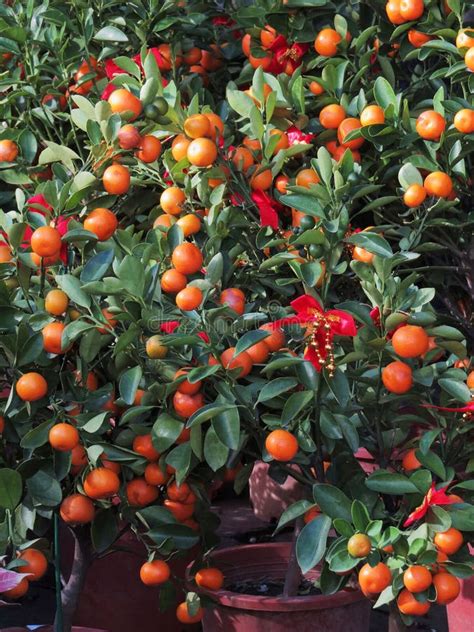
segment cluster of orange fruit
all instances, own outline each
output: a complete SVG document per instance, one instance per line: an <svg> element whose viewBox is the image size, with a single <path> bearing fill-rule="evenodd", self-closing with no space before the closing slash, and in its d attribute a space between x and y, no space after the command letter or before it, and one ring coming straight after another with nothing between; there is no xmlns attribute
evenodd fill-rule
<svg viewBox="0 0 474 632"><path fill-rule="evenodd" d="M40 580L46 573L48 565L47 559L43 552L38 549L30 547L19 553L18 558L22 563L14 568L17 573L28 574L28 577L23 577L19 583L15 587L1 593L2 597L12 600L18 599L25 595L29 588L29 583Z"/></svg>
<svg viewBox="0 0 474 632"><path fill-rule="evenodd" d="M463 533L452 527L446 531L436 533L433 540L437 553L436 562L429 567L418 565L411 565L403 572L403 582L404 586L397 598L397 604L400 612L406 615L419 616L426 614L431 607L431 603L426 598L416 595L427 590L433 585L436 591L435 603L442 605L447 605L456 599L460 592L460 581L448 572L444 565L449 560L448 556L456 553L461 547L463 543ZM369 598L375 597L392 584L393 578L389 567L383 561L374 566L366 562L359 570L358 579L361 590ZM353 558L366 558L372 550L372 544L370 539L366 534L358 533L350 538L347 545L348 552ZM393 552L393 548L390 544L382 550L389 554Z"/></svg>
<svg viewBox="0 0 474 632"><path fill-rule="evenodd" d="M394 352L399 356L405 359L416 358L423 356L429 350L430 344L430 339L427 333L422 327L414 325L403 325L396 330L391 340ZM389 392L397 394L403 394L411 390L413 383L413 372L411 367L404 362L397 360L390 363L382 369L382 381L385 387Z"/></svg>

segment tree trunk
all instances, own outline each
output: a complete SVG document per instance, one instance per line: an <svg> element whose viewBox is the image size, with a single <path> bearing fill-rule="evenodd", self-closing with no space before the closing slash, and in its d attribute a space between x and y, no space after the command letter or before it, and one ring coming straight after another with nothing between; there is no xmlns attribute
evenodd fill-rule
<svg viewBox="0 0 474 632"><path fill-rule="evenodd" d="M293 533L291 550L285 577L285 580L283 592L283 597L292 597L297 595L299 586L301 582L302 576L300 568L297 560L296 551L296 545L298 536L301 530L302 519L298 518L296 521Z"/></svg>
<svg viewBox="0 0 474 632"><path fill-rule="evenodd" d="M390 606L389 615L389 623L388 632L408 632L409 628L404 624L402 620L396 603L392 603Z"/></svg>
<svg viewBox="0 0 474 632"><path fill-rule="evenodd" d="M89 533L83 528L79 527L70 529L74 539L74 554L72 567L70 576L66 585L61 591L61 595L63 622L61 631L59 628L58 613L56 613L54 630L57 632L71 632L74 615L76 611L81 593L85 582L86 575L92 561L92 546Z"/></svg>

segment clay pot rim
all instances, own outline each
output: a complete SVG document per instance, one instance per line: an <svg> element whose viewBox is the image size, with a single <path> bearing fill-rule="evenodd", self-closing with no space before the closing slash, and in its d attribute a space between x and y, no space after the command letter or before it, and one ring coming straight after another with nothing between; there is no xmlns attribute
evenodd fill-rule
<svg viewBox="0 0 474 632"><path fill-rule="evenodd" d="M218 604L234 608L257 611L271 611L280 612L329 609L348 605L360 601L367 599L358 588L345 588L332 595L312 595L292 597L270 597L237 593L227 590L212 591L199 588L199 592L205 595ZM254 544L229 547L215 550L211 555L211 559L217 561L224 558L230 552L239 552L243 556L246 552L250 556L263 548L268 549L280 549L289 547L289 543L285 542ZM194 563L190 563L186 570L186 584L196 587L192 579L191 570ZM242 559L242 566L245 567L245 561Z"/></svg>

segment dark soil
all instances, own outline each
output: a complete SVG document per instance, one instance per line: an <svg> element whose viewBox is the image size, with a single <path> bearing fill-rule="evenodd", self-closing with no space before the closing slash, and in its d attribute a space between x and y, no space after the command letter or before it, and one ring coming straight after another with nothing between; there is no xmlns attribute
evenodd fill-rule
<svg viewBox="0 0 474 632"><path fill-rule="evenodd" d="M267 580L263 579L259 581L245 581L237 582L226 587L227 590L241 594L250 595L273 597L281 596L283 591L283 581ZM305 580L301 582L298 591L298 596L319 595L322 593L311 581Z"/></svg>

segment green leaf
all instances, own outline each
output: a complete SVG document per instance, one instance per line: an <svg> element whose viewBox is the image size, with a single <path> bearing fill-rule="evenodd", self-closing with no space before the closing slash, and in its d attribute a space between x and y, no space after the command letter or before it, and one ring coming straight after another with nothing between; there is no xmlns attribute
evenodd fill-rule
<svg viewBox="0 0 474 632"><path fill-rule="evenodd" d="M235 356L239 355L241 352L245 351L254 345L268 337L272 333L264 330L255 330L246 332L243 336L239 338L235 348L234 355Z"/></svg>
<svg viewBox="0 0 474 632"><path fill-rule="evenodd" d="M84 283L101 280L109 268L114 258L114 249L109 249L100 252L89 259L83 269L80 276L80 280Z"/></svg>
<svg viewBox="0 0 474 632"><path fill-rule="evenodd" d="M421 464L427 468L442 480L446 480L446 470L444 465L442 461L438 455L431 451L424 453L417 449L416 456Z"/></svg>
<svg viewBox="0 0 474 632"><path fill-rule="evenodd" d="M43 445L47 443L50 429L54 424L54 420L50 420L42 423L32 429L24 435L20 443L20 447L27 449L34 449Z"/></svg>
<svg viewBox="0 0 474 632"><path fill-rule="evenodd" d="M370 516L365 506L362 502L358 500L354 500L352 504L351 509L352 521L357 531L365 533L366 528L370 521Z"/></svg>
<svg viewBox="0 0 474 632"><path fill-rule="evenodd" d="M386 79L382 77L378 77L375 82L374 87L374 94L377 104L385 110L390 106L393 106L395 112L397 108L397 101L395 93L391 85Z"/></svg>
<svg viewBox="0 0 474 632"><path fill-rule="evenodd" d="M283 410L281 416L282 424L285 425L297 416L307 405L313 399L314 395L313 391L300 391L291 394L284 404Z"/></svg>
<svg viewBox="0 0 474 632"><path fill-rule="evenodd" d="M141 366L136 366L129 369L120 376L119 387L120 396L124 400L126 404L131 405L133 404L139 384L143 374Z"/></svg>
<svg viewBox="0 0 474 632"><path fill-rule="evenodd" d="M418 184L423 185L423 179L418 169L411 164L407 163L402 166L398 173L398 177L400 184L405 192L411 184Z"/></svg>
<svg viewBox="0 0 474 632"><path fill-rule="evenodd" d="M36 506L55 507L62 501L62 493L60 485L58 481L44 471L40 470L33 476L26 480L28 490L33 500L33 504Z"/></svg>
<svg viewBox="0 0 474 632"><path fill-rule="evenodd" d="M154 444L159 452L163 452L173 445L181 433L184 427L184 423L165 413L162 413L157 419L152 428L152 433L154 440Z"/></svg>
<svg viewBox="0 0 474 632"><path fill-rule="evenodd" d="M322 483L313 486L313 496L315 501L318 505L323 513L333 519L338 518L351 522L352 521L351 508L351 502L347 496L339 489L333 485Z"/></svg>
<svg viewBox="0 0 474 632"><path fill-rule="evenodd" d="M277 531L304 514L312 507L315 505L309 501L305 499L301 499L292 504L284 510L279 520L276 530Z"/></svg>
<svg viewBox="0 0 474 632"><path fill-rule="evenodd" d="M306 573L319 563L326 551L327 539L331 525L331 519L327 516L321 515L309 522L302 530L298 537L296 545L296 554L299 565L303 574Z"/></svg>
<svg viewBox="0 0 474 632"><path fill-rule="evenodd" d="M192 427L196 425L200 424L211 419L217 415L234 408L234 404L226 404L212 403L206 405L201 408L190 417L187 423L187 427Z"/></svg>
<svg viewBox="0 0 474 632"><path fill-rule="evenodd" d="M72 275L68 274L61 275L56 275L55 280L58 286L68 295L69 299L78 305L87 308L90 306L91 297L83 291L80 280Z"/></svg>
<svg viewBox="0 0 474 632"><path fill-rule="evenodd" d="M108 412L104 412L94 416L90 419L84 424L80 426L81 430L91 434L98 432L101 427L108 416Z"/></svg>
<svg viewBox="0 0 474 632"><path fill-rule="evenodd" d="M169 540L174 547L182 550L186 550L191 548L199 542L199 536L190 528L184 525L178 524L163 524L148 531L146 535L159 546Z"/></svg>
<svg viewBox="0 0 474 632"><path fill-rule="evenodd" d="M128 38L126 34L116 27L110 25L101 29L94 35L93 39L98 41L115 42L127 42Z"/></svg>
<svg viewBox="0 0 474 632"><path fill-rule="evenodd" d="M378 255L385 258L393 256L393 252L388 242L380 235L376 233L366 232L361 232L352 235L344 241L363 248L374 254Z"/></svg>
<svg viewBox="0 0 474 632"><path fill-rule="evenodd" d="M204 458L213 471L216 471L225 465L229 454L229 449L219 438L213 427L210 427L207 431L204 442Z"/></svg>
<svg viewBox="0 0 474 632"><path fill-rule="evenodd" d="M91 528L91 535L94 548L98 553L102 553L109 549L116 539L118 535L118 525L115 512L111 509L107 509L98 511L95 516Z"/></svg>
<svg viewBox="0 0 474 632"><path fill-rule="evenodd" d="M230 449L237 450L239 446L240 436L240 419L238 407L236 406L220 413L213 418L211 422L217 436L222 443Z"/></svg>
<svg viewBox="0 0 474 632"><path fill-rule="evenodd" d="M267 383L261 390L257 400L257 403L265 402L278 396L297 386L299 381L294 378L289 377L287 378L277 378Z"/></svg>
<svg viewBox="0 0 474 632"><path fill-rule="evenodd" d="M23 488L22 476L15 470L7 468L2 468L0 471L0 507L12 511L14 511L21 499Z"/></svg>
<svg viewBox="0 0 474 632"><path fill-rule="evenodd" d="M450 395L459 402L466 403L471 400L471 394L470 390L465 383L453 379L447 378L440 378L438 381L439 386Z"/></svg>
<svg viewBox="0 0 474 632"><path fill-rule="evenodd" d="M395 472L390 472L381 469L370 475L366 480L366 486L371 490L383 493L398 495L402 495L406 493L418 493L418 489L414 483L409 480L406 476Z"/></svg>

